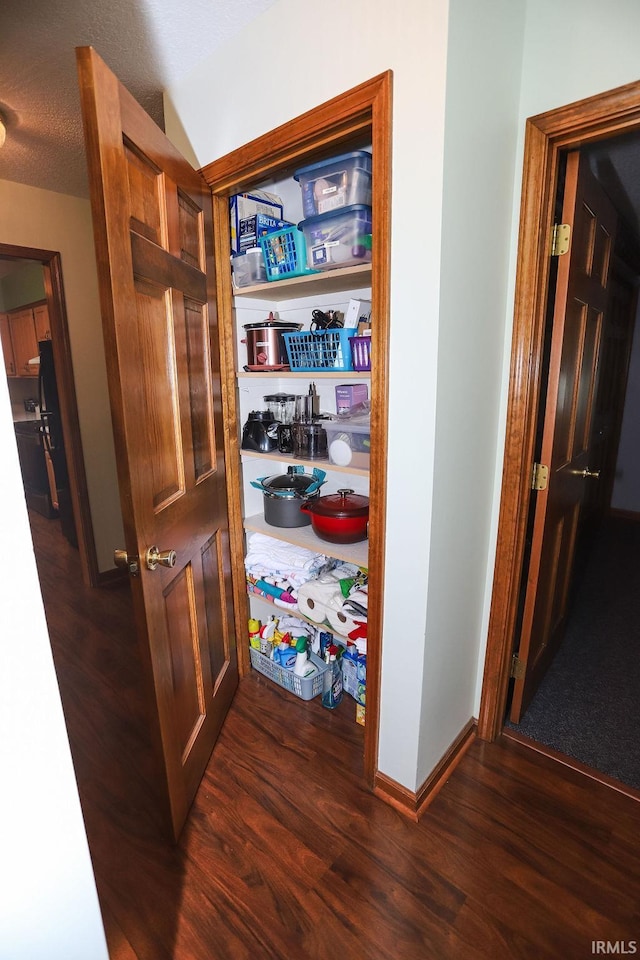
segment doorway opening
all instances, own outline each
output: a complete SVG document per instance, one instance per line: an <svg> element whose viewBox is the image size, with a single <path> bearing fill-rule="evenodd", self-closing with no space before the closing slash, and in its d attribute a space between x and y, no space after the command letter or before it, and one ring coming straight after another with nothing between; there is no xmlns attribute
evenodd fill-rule
<svg viewBox="0 0 640 960"><path fill-rule="evenodd" d="M527 559L531 473L535 457L542 375L548 298L553 282L549 267L549 240L555 217L556 200L562 157L573 148L587 149L606 146L605 141L640 131L640 84L632 84L527 120L511 375L501 505L493 593L478 734L484 739L493 740L502 732L510 696L512 663L520 609L520 586Z"/></svg>
<svg viewBox="0 0 640 960"><path fill-rule="evenodd" d="M57 447L48 428L25 441L25 463L33 468L34 490L26 490L32 480L25 480L25 490L30 508L39 507L54 520L59 520L65 536L78 549L83 582L88 586L95 586L99 578L82 449L65 303L60 253L53 251L0 244L0 260L2 289L3 351L14 420L42 419L40 404L44 401L41 383L39 338L49 341L46 357L50 373L49 406L53 403L52 392L56 394L51 420L57 423ZM27 330L26 341L34 349L28 365L19 370L13 367L11 321L18 307L32 301L43 304L47 320L46 329ZM42 482L42 470L46 470L46 482Z"/></svg>

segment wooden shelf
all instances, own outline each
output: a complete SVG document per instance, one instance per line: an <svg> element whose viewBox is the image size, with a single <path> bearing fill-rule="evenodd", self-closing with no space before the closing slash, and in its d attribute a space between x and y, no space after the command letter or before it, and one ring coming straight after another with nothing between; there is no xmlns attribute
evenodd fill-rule
<svg viewBox="0 0 640 960"><path fill-rule="evenodd" d="M368 567L368 540L350 544L339 544L322 540L317 537L310 526L291 528L277 527L266 523L263 514L258 514L244 519L244 529L250 532L257 532L272 538L300 546L316 553L352 563L365 569Z"/></svg>
<svg viewBox="0 0 640 960"><path fill-rule="evenodd" d="M347 466L341 466L331 463L327 460L310 460L297 457L279 452L273 453L263 453L241 450L241 455L242 459L250 459L265 460L282 463L284 462L305 465L311 468L316 467L322 470L367 477L369 476L369 470L364 468L354 468Z"/></svg>
<svg viewBox="0 0 640 960"><path fill-rule="evenodd" d="M371 286L371 265L367 263L360 266L335 269L304 276L275 281L234 289L234 297L250 297L273 301L285 300L303 296L320 295L363 288Z"/></svg>
<svg viewBox="0 0 640 960"><path fill-rule="evenodd" d="M272 371L253 371L239 370L236 375L239 378L248 378L291 379L295 379L316 380L320 379L349 380L362 380L371 378L371 371L329 371L319 370L301 372L288 370Z"/></svg>

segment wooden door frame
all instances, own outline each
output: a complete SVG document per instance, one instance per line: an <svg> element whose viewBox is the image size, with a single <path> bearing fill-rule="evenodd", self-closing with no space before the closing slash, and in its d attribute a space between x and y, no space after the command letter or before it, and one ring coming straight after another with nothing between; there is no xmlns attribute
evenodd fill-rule
<svg viewBox="0 0 640 960"><path fill-rule="evenodd" d="M213 193L217 286L224 420L234 428L226 431L225 450L237 637L246 636L247 600L242 521L240 453L236 427L238 416L235 385L232 291L229 267L230 248L228 197L276 177L281 178L310 162L349 148L365 137L372 145L372 214L373 232L372 255L372 299L375 305L375 322L372 326L372 351L375 356L371 381L372 416L370 482L376 496L372 497L369 524L369 586L367 670L367 710L364 740L364 776L370 787L376 786L378 748L385 547L387 460L388 360L390 297L390 257L392 73L388 70L241 147L200 169ZM237 651L241 676L249 669L247 644Z"/></svg>
<svg viewBox="0 0 640 960"><path fill-rule="evenodd" d="M99 575L93 529L89 506L88 492L79 420L63 283L61 257L60 252L5 244L0 244L0 257L4 259L39 261L43 268L45 292L49 316L54 362L56 370L65 452L68 467L71 502L77 537L83 581L86 586L93 587L98 585Z"/></svg>
<svg viewBox="0 0 640 960"><path fill-rule="evenodd" d="M492 597L478 726L478 737L492 741L501 733L504 722L523 568L539 397L549 278L549 254L555 202L560 151L581 147L612 136L640 130L640 82L635 82L533 117L526 121L511 361L500 509Z"/></svg>

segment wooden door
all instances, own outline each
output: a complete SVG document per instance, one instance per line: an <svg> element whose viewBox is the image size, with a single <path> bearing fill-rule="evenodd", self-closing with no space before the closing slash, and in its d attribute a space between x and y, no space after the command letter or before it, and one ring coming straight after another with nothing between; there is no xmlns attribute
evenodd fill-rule
<svg viewBox="0 0 640 960"><path fill-rule="evenodd" d="M76 50L87 148L109 384L128 561L138 568L131 578L138 632L152 695L151 721L161 759L161 786L168 803L174 837L178 837L239 680L234 637L216 312L214 300L211 195L207 184L186 162L90 47ZM167 553L165 566L147 562L147 551L154 546Z"/></svg>
<svg viewBox="0 0 640 960"><path fill-rule="evenodd" d="M525 673L515 680L510 719L517 724L561 642L566 620L581 507L589 484L598 483L597 471L589 458L600 349L616 223L616 212L578 151L568 154L563 205L563 222L571 224L571 251L559 259L540 459L548 468L547 488L534 493L535 501L530 559L523 612L523 621L518 656Z"/></svg>

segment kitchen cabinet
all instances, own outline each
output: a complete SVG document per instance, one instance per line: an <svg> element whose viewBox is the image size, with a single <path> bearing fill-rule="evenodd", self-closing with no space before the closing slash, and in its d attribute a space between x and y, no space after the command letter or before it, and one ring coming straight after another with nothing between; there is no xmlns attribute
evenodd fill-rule
<svg viewBox="0 0 640 960"><path fill-rule="evenodd" d="M2 313L0 316L0 341L2 345L6 375L13 378L16 374L14 354L10 326L9 317L7 313Z"/></svg>
<svg viewBox="0 0 640 960"><path fill-rule="evenodd" d="M5 349L5 365L8 376L23 377L38 377L38 365L28 362L38 355L38 340L51 339L48 307L46 302L32 303L6 313L7 323L2 325L3 348ZM5 336L7 344L11 344L10 353L5 344ZM7 358L11 354L11 360L7 364ZM13 370L9 370L12 362Z"/></svg>
<svg viewBox="0 0 640 960"><path fill-rule="evenodd" d="M50 323L48 307L47 303L41 303L33 306L33 313L36 332L36 337L38 341L47 340L51 339Z"/></svg>
<svg viewBox="0 0 640 960"><path fill-rule="evenodd" d="M200 170L211 188L213 198L217 285L217 325L222 365L222 403L226 425L225 456L237 637L246 638L250 608L244 566L245 536L254 529L304 545L316 543L318 551L368 567L369 586L366 725L364 731L364 774L371 787L377 786L376 776L384 582L384 535L386 515L390 223L391 73L386 72L228 154ZM364 544L338 545L316 539L310 528L279 529L264 524L261 491L251 487L250 480L282 471L290 461L284 454L249 454L241 449L240 429L249 409L263 407L262 396L272 392L304 393L310 381L315 382L324 408L336 383L352 381L369 382L372 409L370 470L345 470L317 460L309 463L331 472L331 491L346 485L370 495L369 538ZM229 197L256 188L277 193L276 186L305 165L368 146L372 154L372 261L370 267L340 268L316 275L275 281L237 290L233 289L230 270ZM243 323L264 320L272 309L282 319L301 319L307 329L311 308L326 308L359 295L372 301L372 369L370 374L276 372L256 375L243 372L246 356L241 342ZM238 649L241 674L250 670L248 639Z"/></svg>
<svg viewBox="0 0 640 960"><path fill-rule="evenodd" d="M13 345L16 375L20 377L36 377L38 373L38 365L28 362L38 355L38 344L32 307L26 307L9 313L11 336Z"/></svg>

